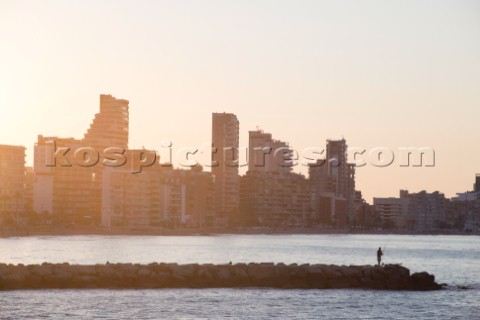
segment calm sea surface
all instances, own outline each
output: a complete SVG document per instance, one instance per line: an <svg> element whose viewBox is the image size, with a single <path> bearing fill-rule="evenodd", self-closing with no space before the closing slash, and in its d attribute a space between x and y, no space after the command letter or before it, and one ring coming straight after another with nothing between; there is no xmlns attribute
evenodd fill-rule
<svg viewBox="0 0 480 320"><path fill-rule="evenodd" d="M29 264L46 262L66 262L80 264L126 262L142 263L159 262L195 263L262 262L354 264L372 264L376 262L376 249L380 246L385 249L384 263L400 263L413 271L426 271L435 274L438 283L448 283L447 289L435 292L403 292L360 290L201 289L119 290L56 290L0 292L0 319L225 319L406 319L480 319L480 236L350 235L220 235L216 236L83 236L6 238L0 239L0 263ZM467 290L460 290L457 286L467 286Z"/></svg>

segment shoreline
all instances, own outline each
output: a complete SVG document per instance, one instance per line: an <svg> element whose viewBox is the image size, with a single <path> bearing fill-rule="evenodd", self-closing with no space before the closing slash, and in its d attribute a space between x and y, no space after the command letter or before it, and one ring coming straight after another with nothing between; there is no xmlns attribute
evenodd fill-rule
<svg viewBox="0 0 480 320"><path fill-rule="evenodd" d="M359 230L337 229L304 228L300 229L249 228L180 228L176 229L156 228L126 228L122 227L114 228L92 227L30 227L28 228L14 229L0 228L0 238L23 237L46 236L87 236L91 235L102 236L205 236L228 235L433 235L451 235L480 236L480 232L468 232L451 230L447 231L442 230L422 231L396 230Z"/></svg>

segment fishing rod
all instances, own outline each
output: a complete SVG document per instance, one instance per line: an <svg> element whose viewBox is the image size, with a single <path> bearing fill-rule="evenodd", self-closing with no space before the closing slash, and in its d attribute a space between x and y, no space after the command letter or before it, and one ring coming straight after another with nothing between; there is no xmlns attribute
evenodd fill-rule
<svg viewBox="0 0 480 320"><path fill-rule="evenodd" d="M387 241L383 248L383 254L385 252L386 248L388 245L391 239L390 236L387 240Z"/></svg>
<svg viewBox="0 0 480 320"><path fill-rule="evenodd" d="M382 252L382 256L384 256L386 251L386 249L391 239L389 236L387 239L387 242L384 244ZM381 263L384 264L384 262Z"/></svg>

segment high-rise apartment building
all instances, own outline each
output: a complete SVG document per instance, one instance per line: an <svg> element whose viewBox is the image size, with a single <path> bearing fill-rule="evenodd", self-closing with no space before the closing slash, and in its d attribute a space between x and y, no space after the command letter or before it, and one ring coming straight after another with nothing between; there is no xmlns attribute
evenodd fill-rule
<svg viewBox="0 0 480 320"><path fill-rule="evenodd" d="M160 208L157 217L157 224L171 227L182 226L192 226L199 227L212 226L214 222L214 187L212 173L203 171L201 166L196 166L188 170L184 170L174 169L170 167L162 167L160 174Z"/></svg>
<svg viewBox="0 0 480 320"><path fill-rule="evenodd" d="M16 220L17 214L25 210L25 194L26 182L25 155L26 147L20 146L0 145L0 220L8 220L13 223Z"/></svg>
<svg viewBox="0 0 480 320"><path fill-rule="evenodd" d="M98 168L78 166L74 159L75 151L82 147L82 141L74 138L45 137L40 134L34 147L34 164L33 207L36 212L50 214L55 223L62 224L76 223L81 224L98 223L99 215L99 203L100 199L99 190L100 183L95 173ZM65 157L55 157L55 152L61 148L68 148L68 152Z"/></svg>
<svg viewBox="0 0 480 320"><path fill-rule="evenodd" d="M128 168L106 168L103 173L102 186L102 226L109 227L124 227L133 228L149 226L175 228L187 226L203 227L213 225L213 179L211 173L203 171L200 166L196 166L189 170L181 170L170 167L162 167L157 163L151 166L143 168L141 172L135 174ZM133 152L130 149L127 153Z"/></svg>
<svg viewBox="0 0 480 320"><path fill-rule="evenodd" d="M391 229L395 228L404 229L407 225L409 205L409 199L406 197L395 198L391 197L389 198L373 198L374 208L375 211L382 223L382 227L385 229Z"/></svg>
<svg viewBox="0 0 480 320"><path fill-rule="evenodd" d="M241 177L240 193L241 211L238 221L244 226L263 226L289 228L311 226L315 223L313 189L310 182L301 174L292 173L292 160L293 152L286 142L278 140L272 138L272 134L258 130L249 132L249 169L245 176Z"/></svg>
<svg viewBox="0 0 480 320"><path fill-rule="evenodd" d="M444 194L437 191L430 193L423 191L416 193L410 193L403 189L400 194L400 198L408 198L409 205L408 210L409 222L408 220L409 227L418 230L431 230L439 228L445 223L446 219L447 200L444 195Z"/></svg>
<svg viewBox="0 0 480 320"><path fill-rule="evenodd" d="M318 222L315 216L314 207L314 195L312 185L303 175L291 172L283 173L276 171L264 171L255 170L249 171L245 175L241 177L241 189L240 193L241 205L240 215L238 219L239 224L245 226L259 226L281 228L289 228L310 227Z"/></svg>
<svg viewBox="0 0 480 320"><path fill-rule="evenodd" d="M309 178L315 197L315 216L318 223L325 226L329 226L333 225L339 212L339 208L344 206L337 206L335 205L346 201L345 198L336 196L336 180L329 175L327 162L324 158L323 160L318 160L309 166Z"/></svg>
<svg viewBox="0 0 480 320"><path fill-rule="evenodd" d="M116 99L110 95L100 95L100 112L96 114L83 139L49 137L39 136L34 151L34 211L49 213L60 223L99 224L101 219L102 175L105 168L101 163L102 155L105 149L112 147L124 149L128 148L129 118L128 100ZM80 165L84 158L82 153L78 158L75 152L81 148L87 148L98 154L98 163L90 165ZM56 153L60 148L68 148L68 152L63 157L63 153Z"/></svg>
<svg viewBox="0 0 480 320"><path fill-rule="evenodd" d="M345 198L346 202L346 212L347 216L346 218L347 222L352 222L354 215L355 184L355 165L348 163L347 152L347 146L345 138L340 140L327 140L327 146L326 161L327 163L329 176L335 181L335 192L336 196Z"/></svg>
<svg viewBox="0 0 480 320"><path fill-rule="evenodd" d="M272 134L264 132L260 130L249 131L249 143L248 156L249 154L248 170L251 171L270 172L287 173L292 171L292 151L286 142L273 139Z"/></svg>
<svg viewBox="0 0 480 320"><path fill-rule="evenodd" d="M348 163L347 154L347 150L346 139L340 140L327 140L327 149L326 158L328 165L329 175L336 180L336 193L341 196L347 197L353 194L355 189L354 180L354 165Z"/></svg>
<svg viewBox="0 0 480 320"><path fill-rule="evenodd" d="M83 143L86 146L94 148L100 153L106 148L112 147L121 148L126 150L128 148L129 132L129 100L117 99L110 95L101 94L100 97L100 112L96 114L89 128L84 136Z"/></svg>
<svg viewBox="0 0 480 320"><path fill-rule="evenodd" d="M102 177L102 188L101 201L102 205L101 218L101 225L107 227L117 227L121 226L130 228L143 227L150 225L154 221L160 210L160 167L157 163L151 166L143 168L141 172L133 174L131 168L127 167L108 167L104 169ZM128 158L136 150L128 150L126 153Z"/></svg>
<svg viewBox="0 0 480 320"><path fill-rule="evenodd" d="M239 189L238 160L239 138L239 122L235 114L228 113L212 113L212 146L217 151L213 154L212 165L212 174L214 175L215 197L215 223L218 225L227 225L230 219L234 217L237 213L239 208Z"/></svg>

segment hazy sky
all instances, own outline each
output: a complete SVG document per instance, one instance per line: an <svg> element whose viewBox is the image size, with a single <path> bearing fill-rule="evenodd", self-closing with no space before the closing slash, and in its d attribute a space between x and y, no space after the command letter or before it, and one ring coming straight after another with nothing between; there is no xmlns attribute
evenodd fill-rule
<svg viewBox="0 0 480 320"><path fill-rule="evenodd" d="M298 150L308 147L325 147L325 140L345 137L349 146L362 148L427 146L436 150L436 166L431 168L400 167L397 161L385 169L369 165L357 169L357 186L369 202L373 196L397 196L399 189L441 191L448 196L471 189L475 173L480 173L480 1L140 1L0 1L0 143L27 146L27 165L33 162L33 145L38 134L82 138L99 106L99 94L108 93L130 101L130 146L157 149L162 140L171 140L175 148L200 145L211 140L211 112L234 112L240 120L241 145L248 145L248 131L259 127Z"/></svg>

